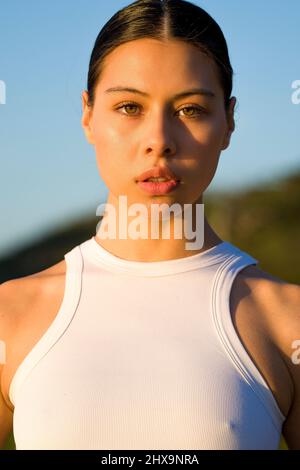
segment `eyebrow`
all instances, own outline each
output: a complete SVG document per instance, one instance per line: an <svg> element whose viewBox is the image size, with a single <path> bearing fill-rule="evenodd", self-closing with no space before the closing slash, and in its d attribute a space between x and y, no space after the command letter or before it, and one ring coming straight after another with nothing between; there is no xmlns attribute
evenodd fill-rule
<svg viewBox="0 0 300 470"><path fill-rule="evenodd" d="M174 100L192 95L199 95L206 96L214 98L215 97L215 93L208 89L202 88L194 88L189 90L188 90L175 94L173 97ZM118 92L128 92L132 93L139 94L145 97L149 97L151 96L147 93L134 88L117 86L118 87L112 87L105 90L105 93Z"/></svg>

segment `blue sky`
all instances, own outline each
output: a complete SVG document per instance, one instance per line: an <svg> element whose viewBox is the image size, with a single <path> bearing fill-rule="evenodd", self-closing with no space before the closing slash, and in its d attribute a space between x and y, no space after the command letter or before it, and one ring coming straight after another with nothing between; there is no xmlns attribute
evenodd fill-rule
<svg viewBox="0 0 300 470"><path fill-rule="evenodd" d="M92 0L26 0L2 0L0 8L0 79L6 84L6 104L0 104L1 210L0 255L50 230L55 230L60 224L85 214L94 215L98 204L106 200L107 190L97 170L93 148L86 142L81 125L81 91L85 89L90 53L99 30L116 11L131 2L115 0L108 2ZM237 190L294 171L300 164L299 126L300 122L300 106L292 103L292 82L300 79L300 0L267 0L263 2L259 0L195 0L192 2L207 10L221 26L227 40L232 64L235 72L233 94L237 96L236 129L229 149L222 153L218 169L209 191L220 189Z"/></svg>

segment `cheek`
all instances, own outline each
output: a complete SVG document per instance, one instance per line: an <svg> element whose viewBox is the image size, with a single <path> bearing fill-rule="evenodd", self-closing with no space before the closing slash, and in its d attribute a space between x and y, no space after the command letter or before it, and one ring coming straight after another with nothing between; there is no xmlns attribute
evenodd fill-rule
<svg viewBox="0 0 300 470"><path fill-rule="evenodd" d="M224 134L224 120L219 118L214 118L201 123L198 127L194 129L193 135L189 137L188 141L184 144L189 150L189 158L186 166L188 169L189 178L204 181L211 177L210 175L214 174L220 155Z"/></svg>
<svg viewBox="0 0 300 470"><path fill-rule="evenodd" d="M122 145L121 141L116 133L113 128L105 124L105 125L98 124L98 125L94 127L95 151L96 153L97 163L101 170L101 174L110 170L117 164L120 164L117 161L121 154L120 150Z"/></svg>
<svg viewBox="0 0 300 470"><path fill-rule="evenodd" d="M125 133L120 131L117 126L114 126L107 124L100 126L99 125L94 133L95 139L95 149L98 162L109 159L110 168L115 169L119 169L127 163L133 153L133 144L131 135L127 132Z"/></svg>
<svg viewBox="0 0 300 470"><path fill-rule="evenodd" d="M206 149L212 153L218 153L221 149L222 144L226 128L226 121L224 115L216 115L212 120L207 122L201 129L201 133L200 140L202 144Z"/></svg>
<svg viewBox="0 0 300 470"><path fill-rule="evenodd" d="M115 152L117 148L121 145L121 140L119 135L113 127L106 124L97 123L94 127L95 147L98 152L104 153L108 151Z"/></svg>
<svg viewBox="0 0 300 470"><path fill-rule="evenodd" d="M101 128L99 126L96 132L94 132L95 142L95 148L96 160L99 173L106 186L112 193L117 194L120 189L122 193L122 190L124 183L126 183L126 151L124 139L120 138L120 135L112 128L106 125Z"/></svg>
<svg viewBox="0 0 300 470"><path fill-rule="evenodd" d="M206 189L212 180L216 172L220 155L226 127L226 121L221 115L202 125L198 132L196 145L193 152L196 156L193 160L194 171L192 173L193 182L192 186L195 188L199 187L203 191Z"/></svg>

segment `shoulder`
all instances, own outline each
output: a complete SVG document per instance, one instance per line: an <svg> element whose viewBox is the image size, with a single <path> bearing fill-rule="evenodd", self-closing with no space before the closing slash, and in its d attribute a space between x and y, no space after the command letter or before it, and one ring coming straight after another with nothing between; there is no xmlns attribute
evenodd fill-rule
<svg viewBox="0 0 300 470"><path fill-rule="evenodd" d="M292 393L292 398L290 408L284 424L283 431L284 436L290 449L300 449L300 436L299 432L300 412L300 286L297 284L289 283L283 280L263 271L256 266L249 266L240 272L236 277L232 294L232 301L237 305L244 297L246 303L254 316L258 319L259 325L263 325L269 339L275 347L285 367L291 385Z"/></svg>
<svg viewBox="0 0 300 470"><path fill-rule="evenodd" d="M9 385L14 373L24 358L49 326L58 310L64 294L65 282L65 269L66 271L65 259L42 271L16 279L12 279L0 284L0 325L2 350L5 351L5 360L2 368L0 386L0 390L9 407L11 407L8 396Z"/></svg>
<svg viewBox="0 0 300 470"><path fill-rule="evenodd" d="M6 331L8 335L13 329L14 333L19 326L29 317L34 306L42 300L49 299L57 293L57 289L61 286L61 280L65 273L65 261L63 260L58 263L42 271L16 279L12 279L0 284L0 313L1 331Z"/></svg>
<svg viewBox="0 0 300 470"><path fill-rule="evenodd" d="M243 296L247 297L248 302L256 306L268 330L270 337L280 350L285 353L292 351L292 343L296 336L300 337L300 285L289 283L262 270L256 266L248 266L239 273L234 283L234 290L233 295L239 298Z"/></svg>

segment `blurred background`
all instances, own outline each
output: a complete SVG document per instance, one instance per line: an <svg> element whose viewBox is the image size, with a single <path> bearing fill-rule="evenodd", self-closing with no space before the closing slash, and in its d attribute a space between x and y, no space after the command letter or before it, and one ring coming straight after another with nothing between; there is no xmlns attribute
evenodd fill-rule
<svg viewBox="0 0 300 470"><path fill-rule="evenodd" d="M81 125L81 93L86 87L89 58L98 32L109 18L118 10L131 2L116 0L101 2L97 0L42 0L7 0L0 3L0 140L1 181L0 282L34 273L60 261L71 248L94 235L99 218L96 214L97 205L106 200L108 192L98 172L93 148L86 142ZM205 211L209 221L220 237L236 245L259 260L261 268L289 282L300 284L300 151L299 138L300 116L300 92L292 88L293 83L300 79L299 40L300 1L296 0L243 1L237 0L195 0L192 2L207 10L220 25L227 40L232 65L235 72L233 94L238 100L236 111L236 127L230 148L222 153L216 175L204 197ZM14 448L11 439L8 448Z"/></svg>

